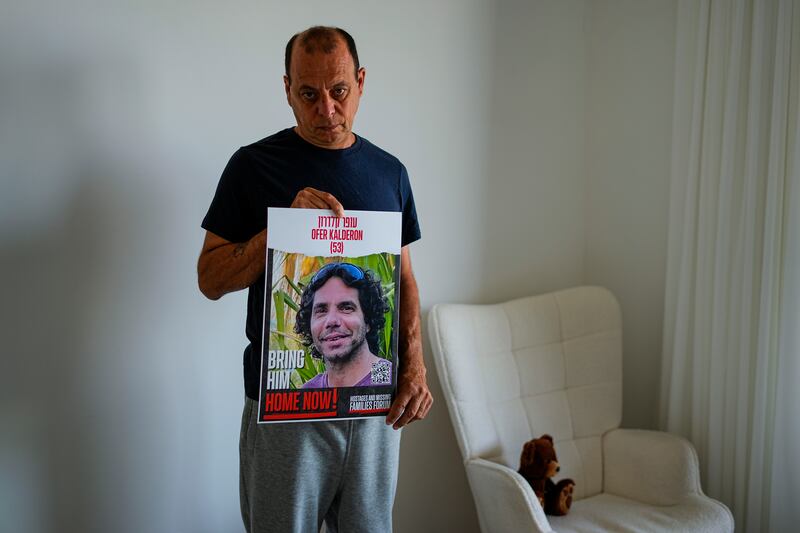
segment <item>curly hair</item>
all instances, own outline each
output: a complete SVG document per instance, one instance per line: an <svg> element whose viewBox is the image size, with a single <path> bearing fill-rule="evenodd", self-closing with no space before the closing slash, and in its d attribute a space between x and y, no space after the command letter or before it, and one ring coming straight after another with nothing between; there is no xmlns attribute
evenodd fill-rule
<svg viewBox="0 0 800 533"><path fill-rule="evenodd" d="M360 304L368 330L366 334L366 338L370 351L375 354L379 353L379 336L385 325L384 315L390 308L382 289L380 279L376 279L372 272L358 267L349 263L330 263L322 268L312 279L310 283L304 288L296 318L294 330L301 338L304 345L310 348L313 357L322 358L313 343L311 332L311 317L315 293L320 288L332 277L339 277L345 285L358 290ZM363 277L357 278L349 271L354 268L363 273Z"/></svg>

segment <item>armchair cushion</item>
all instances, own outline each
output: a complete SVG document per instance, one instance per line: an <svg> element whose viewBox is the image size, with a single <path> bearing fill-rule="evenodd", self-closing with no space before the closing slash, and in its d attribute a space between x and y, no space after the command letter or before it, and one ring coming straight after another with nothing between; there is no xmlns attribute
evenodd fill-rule
<svg viewBox="0 0 800 533"><path fill-rule="evenodd" d="M692 445L685 439L663 432L627 429L616 429L606 433L603 438L604 492L654 505L674 505L684 500L688 494L701 494L698 459Z"/></svg>
<svg viewBox="0 0 800 533"><path fill-rule="evenodd" d="M562 517L548 517L550 525L557 533L618 532L653 532L730 533L734 531L734 525L731 513L725 506L705 496L699 494L687 495L678 505L662 506L649 505L610 494L605 493L573 503L569 515Z"/></svg>

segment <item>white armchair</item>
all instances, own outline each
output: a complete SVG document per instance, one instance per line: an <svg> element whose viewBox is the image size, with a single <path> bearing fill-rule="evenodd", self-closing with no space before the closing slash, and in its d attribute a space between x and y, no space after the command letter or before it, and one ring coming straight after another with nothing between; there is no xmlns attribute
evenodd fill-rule
<svg viewBox="0 0 800 533"><path fill-rule="evenodd" d="M621 317L618 303L610 291L597 287L580 287L494 305L437 304L430 312L429 323L435 361L484 533L622 531L658 531L733 532L733 518L726 506L705 496L700 487L697 456L691 444L682 438L656 431L619 429L622 410L622 346ZM572 508L566 517L546 517L530 485L516 472L523 443L544 433L554 436L561 471L556 480L568 477L576 482Z"/></svg>

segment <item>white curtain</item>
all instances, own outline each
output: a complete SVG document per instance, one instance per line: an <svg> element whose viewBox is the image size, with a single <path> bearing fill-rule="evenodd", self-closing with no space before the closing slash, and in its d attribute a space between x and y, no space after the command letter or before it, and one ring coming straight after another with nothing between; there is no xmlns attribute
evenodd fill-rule
<svg viewBox="0 0 800 533"><path fill-rule="evenodd" d="M800 69L800 0L680 0L678 10L674 128L660 425L665 430L686 436L697 447L705 492L729 505L735 516L737 532L796 531L800 522L800 140L799 129Z"/></svg>

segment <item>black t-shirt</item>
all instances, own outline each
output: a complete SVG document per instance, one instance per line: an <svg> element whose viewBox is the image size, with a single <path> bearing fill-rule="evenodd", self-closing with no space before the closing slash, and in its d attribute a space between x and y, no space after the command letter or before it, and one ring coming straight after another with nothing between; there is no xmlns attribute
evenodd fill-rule
<svg viewBox="0 0 800 533"><path fill-rule="evenodd" d="M223 172L211 205L202 223L203 228L231 242L245 242L266 228L267 207L289 207L299 191L307 186L330 193L338 199L346 210L364 210L402 212L402 246L420 239L420 231L413 197L406 169L398 159L359 136L351 147L339 150L324 149L306 142L293 129L289 128L236 151ZM250 343L244 351L244 373L245 391L248 397L257 400L258 395L264 303L264 278L263 274L249 289L246 325L246 334Z"/></svg>

